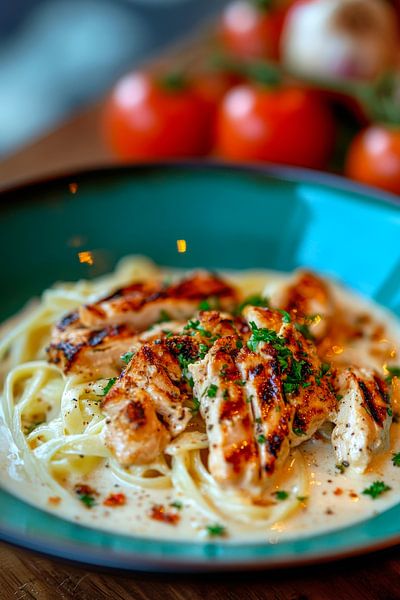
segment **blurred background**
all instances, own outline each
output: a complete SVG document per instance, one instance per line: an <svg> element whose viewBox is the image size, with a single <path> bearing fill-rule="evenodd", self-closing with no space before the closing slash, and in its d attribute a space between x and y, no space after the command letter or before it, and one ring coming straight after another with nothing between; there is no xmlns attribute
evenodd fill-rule
<svg viewBox="0 0 400 600"><path fill-rule="evenodd" d="M103 95L119 76L146 58L160 53L164 47L180 36L187 35L219 10L227 1L218 0L2 0L0 15L0 157L12 152L51 128L78 109Z"/></svg>
<svg viewBox="0 0 400 600"><path fill-rule="evenodd" d="M210 157L230 161L276 163L334 172L400 195L400 0L12 0L4 2L0 16L0 183L103 164L196 157Z"/></svg>

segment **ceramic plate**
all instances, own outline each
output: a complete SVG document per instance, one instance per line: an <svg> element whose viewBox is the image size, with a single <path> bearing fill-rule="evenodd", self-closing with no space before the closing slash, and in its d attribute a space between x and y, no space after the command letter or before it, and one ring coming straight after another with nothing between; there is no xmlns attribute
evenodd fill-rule
<svg viewBox="0 0 400 600"><path fill-rule="evenodd" d="M160 264L185 268L265 268L290 271L303 264L339 279L361 293L371 297L400 315L400 207L394 197L356 186L337 178L290 169L247 169L224 166L187 164L183 165L154 165L88 172L22 187L2 194L0 205L0 259L3 291L0 297L0 318L4 319L19 309L28 300L59 279L70 280L96 275L109 271L121 256L136 253L148 255ZM341 557L400 543L400 504L375 518L326 534L273 544L179 543L115 535L73 524L34 508L0 490L0 537L4 540L56 556L109 567L149 570L210 570L286 566ZM77 253L91 250L96 260L93 266L79 262ZM178 254L177 239L186 239L187 252Z"/></svg>

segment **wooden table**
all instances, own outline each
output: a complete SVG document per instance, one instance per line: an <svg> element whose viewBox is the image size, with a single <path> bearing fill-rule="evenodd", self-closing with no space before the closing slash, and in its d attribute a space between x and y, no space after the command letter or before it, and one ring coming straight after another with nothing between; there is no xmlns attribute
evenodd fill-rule
<svg viewBox="0 0 400 600"><path fill-rule="evenodd" d="M0 598L5 600L48 599L100 600L111 598L153 600L160 598L164 600L236 600L252 600L264 598L274 600L400 600L400 553L399 548L356 559L352 559L329 565L274 572L212 575L167 575L114 573L70 564L0 543ZM113 160L101 142L97 126L100 107L95 106L72 119L63 126L0 164L0 186L5 186L40 176L102 164L110 164Z"/></svg>

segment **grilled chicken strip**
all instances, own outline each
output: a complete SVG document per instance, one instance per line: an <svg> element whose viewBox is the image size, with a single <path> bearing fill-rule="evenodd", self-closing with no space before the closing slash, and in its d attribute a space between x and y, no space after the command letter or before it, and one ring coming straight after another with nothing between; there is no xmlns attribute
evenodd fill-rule
<svg viewBox="0 0 400 600"><path fill-rule="evenodd" d="M120 358L130 347L134 339L134 332L124 325L108 326L98 329L88 329L82 326L76 319L69 326L64 320L53 330L51 342L47 349L49 362L56 364L66 373L80 374L86 378L93 380L104 377L111 377L119 374L124 364Z"/></svg>
<svg viewBox="0 0 400 600"><path fill-rule="evenodd" d="M182 335L171 340L161 339L143 345L131 359L127 367L107 395L103 403L103 408L106 412L110 404L120 400L122 394L129 399L130 390L137 388L144 389L152 399L156 411L171 433L175 436L184 430L191 415L189 408L184 406L183 402L188 399L181 385L182 379L182 370L177 357L179 351L176 346L180 346L180 351L186 355L193 353L197 358L198 350L197 345L192 339Z"/></svg>
<svg viewBox="0 0 400 600"><path fill-rule="evenodd" d="M216 480L222 483L249 491L259 483L260 469L258 450L254 437L253 419L239 371L235 361L239 351L237 346L238 336L227 336L218 339L202 361L190 365L189 369L194 381L194 394L200 401L200 412L206 423L209 445L209 470Z"/></svg>
<svg viewBox="0 0 400 600"><path fill-rule="evenodd" d="M282 314L275 310L249 306L244 309L244 314L253 331L249 343L256 351L260 353L260 342L268 341L275 350L282 375L283 390L287 401L294 409L293 420L291 430L291 445L295 446L310 438L323 423L328 420L336 408L337 402L330 380L329 365L323 365L317 355L315 346L302 335L293 322L288 322L287 316Z"/></svg>
<svg viewBox="0 0 400 600"><path fill-rule="evenodd" d="M118 393L113 395L112 401L107 401L104 411L107 415L105 434L106 444L111 448L119 463L124 466L148 464L156 460L170 440L170 434L157 415L152 398L146 391L137 387L129 386L126 390L124 381L118 385Z"/></svg>
<svg viewBox="0 0 400 600"><path fill-rule="evenodd" d="M80 319L86 327L100 327L105 324L112 325L123 323L129 325L139 331L145 330L152 324L160 320L185 320L193 315L201 302L211 298L218 302L222 309L231 310L237 301L236 291L230 285L211 273L199 271L190 277L168 287L164 287L160 282L137 283L119 290L107 297L93 304L81 306L79 310Z"/></svg>
<svg viewBox="0 0 400 600"><path fill-rule="evenodd" d="M213 311L204 311L186 325L172 322L157 326L146 332L135 336L131 348L133 355L127 367L105 398L102 409L109 417L106 432L107 443L121 463L125 465L152 462L168 442L171 436L176 436L184 430L191 416L191 412L187 405L193 394L187 379L187 368L189 364L204 356L217 336L235 332L233 321L229 316ZM135 400L138 389L144 390L146 394L145 409L143 415L130 407ZM154 437L154 443L146 444L146 436ZM138 449L142 444L142 450L138 455Z"/></svg>
<svg viewBox="0 0 400 600"><path fill-rule="evenodd" d="M271 306L284 310L291 314L295 320L299 321L304 320L311 334L317 339L321 339L326 333L335 310L335 305L333 297L326 282L315 274L309 271L303 270L298 270L290 280L284 283L275 283L268 286L264 291L264 295L270 298Z"/></svg>
<svg viewBox="0 0 400 600"><path fill-rule="evenodd" d="M276 352L270 344L263 343L259 346L258 353L252 352L245 346L237 356L237 363L242 381L245 382L245 388L248 400L250 404L255 424L255 437L257 441L261 468L260 473L260 480L270 477L285 461L289 453L291 428L294 412L293 408L285 401L279 364L277 359Z"/></svg>
<svg viewBox="0 0 400 600"><path fill-rule="evenodd" d="M336 415L333 420L336 425L332 433L332 444L339 462L346 462L357 471L364 472L374 454L388 447L389 430L392 420L390 408L390 401L387 384L378 374L369 369L350 367L341 372L336 379L336 385L341 397Z"/></svg>

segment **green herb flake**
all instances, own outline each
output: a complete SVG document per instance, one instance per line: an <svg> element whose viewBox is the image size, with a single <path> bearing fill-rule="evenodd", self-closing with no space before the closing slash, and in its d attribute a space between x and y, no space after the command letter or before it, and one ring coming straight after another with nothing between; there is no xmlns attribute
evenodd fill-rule
<svg viewBox="0 0 400 600"><path fill-rule="evenodd" d="M339 463L335 465L335 467L342 475L345 471L345 469L349 467L349 463L346 461L342 461L342 463Z"/></svg>
<svg viewBox="0 0 400 600"><path fill-rule="evenodd" d="M289 496L289 493L283 490L279 490L275 492L274 493L274 494L277 500L282 501L286 500Z"/></svg>
<svg viewBox="0 0 400 600"><path fill-rule="evenodd" d="M396 453L393 453L391 459L394 466L399 467L400 467L400 452Z"/></svg>
<svg viewBox="0 0 400 600"><path fill-rule="evenodd" d="M199 358L202 359L205 357L209 349L209 347L205 344L201 344L203 343L199 344Z"/></svg>
<svg viewBox="0 0 400 600"><path fill-rule="evenodd" d="M241 349L243 347L243 343L242 340L238 339L236 342L236 347L237 349Z"/></svg>
<svg viewBox="0 0 400 600"><path fill-rule="evenodd" d="M266 443L266 439L264 435L262 434L258 436L257 441L260 444L264 444Z"/></svg>
<svg viewBox="0 0 400 600"><path fill-rule="evenodd" d="M162 322L167 322L172 320L170 315L169 315L167 311L163 310L161 310L159 316L159 318L156 323L159 324L164 323Z"/></svg>
<svg viewBox="0 0 400 600"><path fill-rule="evenodd" d="M296 498L299 502L304 503L308 500L308 496L297 496Z"/></svg>
<svg viewBox="0 0 400 600"><path fill-rule="evenodd" d="M226 536L226 529L223 525L216 523L216 524L209 525L205 528L207 532L210 537L222 537Z"/></svg>
<svg viewBox="0 0 400 600"><path fill-rule="evenodd" d="M291 322L291 318L290 314L286 311L282 309L277 309L278 311L282 316L282 322L286 323L290 323Z"/></svg>
<svg viewBox="0 0 400 600"><path fill-rule="evenodd" d="M211 296L211 297L201 300L198 306L198 310L202 311L221 310L221 306L220 299L218 296Z"/></svg>
<svg viewBox="0 0 400 600"><path fill-rule="evenodd" d="M182 510L183 506L182 502L176 500L172 502L171 501L170 506L176 508L178 510Z"/></svg>
<svg viewBox="0 0 400 600"><path fill-rule="evenodd" d="M117 378L113 377L115 378L110 378L107 383L104 387L101 394L98 395L104 396L108 395L107 394L115 383L117 379Z"/></svg>
<svg viewBox="0 0 400 600"><path fill-rule="evenodd" d="M302 436L304 435L304 431L300 428L296 427L298 428L293 428L293 433L298 436Z"/></svg>
<svg viewBox="0 0 400 600"><path fill-rule="evenodd" d="M297 323L296 321L295 326L296 330L300 332L303 336L305 338L308 340L313 341L315 340L315 338L311 332L309 327L307 324L303 323Z"/></svg>
<svg viewBox="0 0 400 600"><path fill-rule="evenodd" d="M227 377L228 365L226 364L224 364L221 369L220 371L220 375L222 378L226 378Z"/></svg>
<svg viewBox="0 0 400 600"><path fill-rule="evenodd" d="M370 487L363 490L362 494L371 496L372 499L376 499L382 494L386 492L391 490L391 487L387 485L382 481L376 481L372 483Z"/></svg>
<svg viewBox="0 0 400 600"><path fill-rule="evenodd" d="M203 311L207 311L211 310L211 306L208 300L201 300L198 306L198 310Z"/></svg>
<svg viewBox="0 0 400 600"><path fill-rule="evenodd" d="M35 429L47 421L38 421L33 423L32 423L24 428L24 431L25 435L28 435L32 433Z"/></svg>
<svg viewBox="0 0 400 600"><path fill-rule="evenodd" d="M133 352L127 352L124 354L120 356L121 360L126 364L128 364L132 358L134 354Z"/></svg>
<svg viewBox="0 0 400 600"><path fill-rule="evenodd" d="M326 376L329 372L331 368L331 365L328 363L322 363L319 371L315 378L316 381L318 385L321 385L321 382L322 378Z"/></svg>
<svg viewBox="0 0 400 600"><path fill-rule="evenodd" d="M79 494L79 499L86 507L90 509L91 508L96 504L94 496L87 494L81 494L80 496Z"/></svg>
<svg viewBox="0 0 400 600"><path fill-rule="evenodd" d="M211 384L207 390L207 396L211 398L217 397L216 396L218 390L218 386L214 384Z"/></svg>
<svg viewBox="0 0 400 600"><path fill-rule="evenodd" d="M194 396L192 401L193 403L191 410L191 413L194 415L198 413L200 408L200 401L195 397Z"/></svg>
<svg viewBox="0 0 400 600"><path fill-rule="evenodd" d="M235 313L237 315L242 313L243 309L247 306L268 307L269 305L269 301L268 299L257 294L254 294L244 299L244 301L236 308Z"/></svg>
<svg viewBox="0 0 400 600"><path fill-rule="evenodd" d="M386 381L390 383L394 377L400 377L400 366L386 366L386 370L387 370L389 374L386 378Z"/></svg>
<svg viewBox="0 0 400 600"><path fill-rule="evenodd" d="M237 379L233 382L237 385L244 387L246 385L246 381L244 380Z"/></svg>

